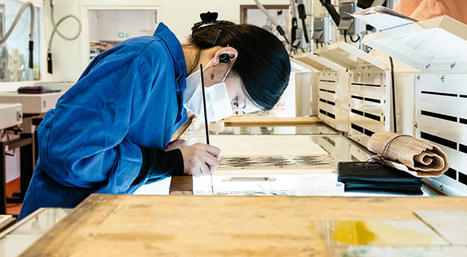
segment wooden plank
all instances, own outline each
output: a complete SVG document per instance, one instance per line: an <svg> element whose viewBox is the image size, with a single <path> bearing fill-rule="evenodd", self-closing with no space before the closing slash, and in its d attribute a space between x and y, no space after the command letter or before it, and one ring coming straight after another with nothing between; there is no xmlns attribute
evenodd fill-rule
<svg viewBox="0 0 467 257"><path fill-rule="evenodd" d="M274 197L174 196L102 195L95 194L86 199L71 213L31 246L21 256L203 256L325 256L324 245L314 229L313 222L319 220L415 220L413 210L419 209L430 210L467 210L467 198L457 197L432 197L428 198L388 197Z"/></svg>
<svg viewBox="0 0 467 257"><path fill-rule="evenodd" d="M247 125L252 126L256 125L269 126L283 126L302 125L306 125L322 123L320 119L316 117L280 117L264 116L242 115L235 115L237 116L232 116L222 120L225 126L243 126Z"/></svg>

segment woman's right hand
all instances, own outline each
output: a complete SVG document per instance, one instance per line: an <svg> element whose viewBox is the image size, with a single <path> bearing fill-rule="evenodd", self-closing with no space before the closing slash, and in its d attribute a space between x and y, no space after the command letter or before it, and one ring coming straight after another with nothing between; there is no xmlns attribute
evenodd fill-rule
<svg viewBox="0 0 467 257"><path fill-rule="evenodd" d="M184 167L184 173L188 175L196 176L209 175L214 172L218 165L219 161L220 149L214 146L200 143L193 144L180 149L183 157Z"/></svg>

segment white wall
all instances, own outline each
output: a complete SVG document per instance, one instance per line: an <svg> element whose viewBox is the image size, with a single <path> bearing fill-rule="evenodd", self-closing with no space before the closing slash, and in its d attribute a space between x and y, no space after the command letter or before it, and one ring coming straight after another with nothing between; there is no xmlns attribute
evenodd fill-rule
<svg viewBox="0 0 467 257"><path fill-rule="evenodd" d="M249 9L247 12L247 23L268 29L269 28L265 28L265 24L269 25L267 26L274 27L271 23L270 21L268 24L268 19L260 9ZM285 29L283 30L289 31L290 29L290 23L291 15L289 15L289 11L284 11L279 15L278 16L278 11L282 10L280 9L268 9L269 14L276 19L277 23ZM281 41L285 41L281 35L279 34L277 30L273 30L273 32Z"/></svg>
<svg viewBox="0 0 467 257"><path fill-rule="evenodd" d="M55 75L46 77L47 79L60 80L76 80L89 62L89 44L88 9L149 9L158 8L158 20L164 22L177 36L182 43L187 41L192 25L196 22L200 20L199 16L200 12L213 11L219 12L219 19L229 20L238 23L240 19L240 5L254 5L254 0L141 0L134 0L130 1L124 0L55 0L55 15L57 19L67 14L74 14L81 18L83 23L83 30L80 39L72 42L66 41L58 37L54 39L54 45L52 49L54 57L54 63ZM61 29L66 35L72 35L76 30L76 25L74 21L66 21ZM262 4L289 4L289 0L262 0ZM51 31L49 16L46 25L47 36ZM47 7L46 14L49 15L48 2L44 5Z"/></svg>
<svg viewBox="0 0 467 257"><path fill-rule="evenodd" d="M118 42L133 37L152 35L157 26L156 19L156 10L93 10L88 12L90 36L90 41L109 41ZM120 33L125 34L125 38L120 38Z"/></svg>
<svg viewBox="0 0 467 257"><path fill-rule="evenodd" d="M80 43L79 39L74 41L67 41L61 38L56 35L53 42L52 49L54 69L54 74L50 75L43 71L43 75L44 80L75 80L79 77L81 67L80 60ZM55 0L55 20L56 22L65 15L72 14L80 16L80 1L72 0ZM76 21L69 19L61 24L60 30L64 35L71 36L76 34L77 27ZM49 2L48 0L44 2L45 24L45 30L47 42L53 29L50 20L50 13ZM87 28L81 33L88 33Z"/></svg>
<svg viewBox="0 0 467 257"><path fill-rule="evenodd" d="M97 25L94 29L90 27L89 30L89 37L91 41L98 41L99 39L99 28ZM88 13L88 23L91 24L98 24L98 20L99 20L98 16L98 11L92 11Z"/></svg>

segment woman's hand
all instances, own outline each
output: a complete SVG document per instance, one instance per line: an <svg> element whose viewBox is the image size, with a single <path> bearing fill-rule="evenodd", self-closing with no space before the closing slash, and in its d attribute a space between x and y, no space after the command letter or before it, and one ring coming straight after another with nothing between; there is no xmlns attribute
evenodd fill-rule
<svg viewBox="0 0 467 257"><path fill-rule="evenodd" d="M181 149L187 146L189 146L188 145L185 140L181 139L177 139L169 143L166 148L165 151L169 151L177 149Z"/></svg>
<svg viewBox="0 0 467 257"><path fill-rule="evenodd" d="M197 176L208 175L215 171L219 163L220 149L214 146L198 143L193 145L184 147L180 149L183 157L184 167L184 173L188 175Z"/></svg>

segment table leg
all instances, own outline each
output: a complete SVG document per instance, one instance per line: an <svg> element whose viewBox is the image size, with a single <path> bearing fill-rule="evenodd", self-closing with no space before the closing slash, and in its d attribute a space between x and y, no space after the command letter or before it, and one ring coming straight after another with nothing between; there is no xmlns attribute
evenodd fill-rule
<svg viewBox="0 0 467 257"><path fill-rule="evenodd" d="M5 144L2 142L0 142L0 214L6 214L6 159Z"/></svg>

